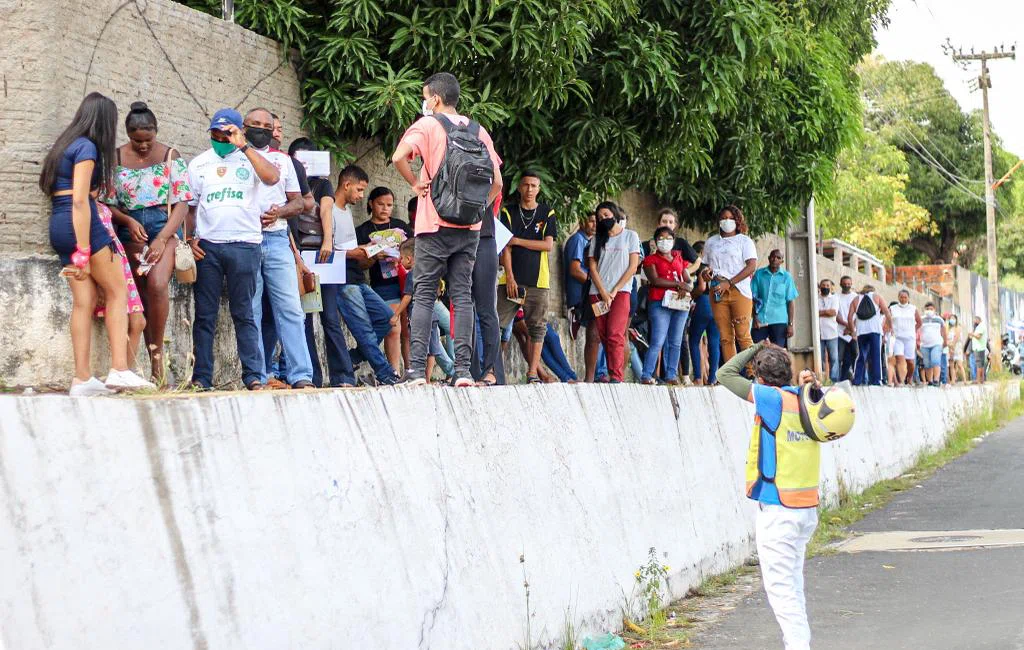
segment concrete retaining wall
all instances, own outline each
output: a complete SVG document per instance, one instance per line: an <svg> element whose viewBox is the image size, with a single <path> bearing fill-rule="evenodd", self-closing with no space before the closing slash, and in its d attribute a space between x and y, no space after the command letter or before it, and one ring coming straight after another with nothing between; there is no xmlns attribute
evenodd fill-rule
<svg viewBox="0 0 1024 650"><path fill-rule="evenodd" d="M623 592L632 589L634 572L654 546L671 568L671 591L678 597L704 576L736 566L751 550L753 506L742 497L742 466L750 423L750 408L723 389L669 389L638 386L556 385L461 390L399 388L281 394L226 394L158 399L0 398L0 638L9 649L360 648L511 649L524 642L528 614L534 643L549 649L557 640L568 607L585 633L618 627ZM923 449L935 448L961 417L991 407L996 387L945 389L857 389L858 421L852 436L827 448L823 469L826 498L835 500L840 480L854 491L905 470ZM528 613L523 578L531 585Z"/></svg>

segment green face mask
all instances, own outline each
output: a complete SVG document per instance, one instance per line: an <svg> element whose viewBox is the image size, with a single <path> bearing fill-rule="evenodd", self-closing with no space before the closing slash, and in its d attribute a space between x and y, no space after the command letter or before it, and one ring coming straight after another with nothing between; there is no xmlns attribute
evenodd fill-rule
<svg viewBox="0 0 1024 650"><path fill-rule="evenodd" d="M237 150L236 146L229 142L222 142L211 138L211 145L216 154L221 157L224 158Z"/></svg>

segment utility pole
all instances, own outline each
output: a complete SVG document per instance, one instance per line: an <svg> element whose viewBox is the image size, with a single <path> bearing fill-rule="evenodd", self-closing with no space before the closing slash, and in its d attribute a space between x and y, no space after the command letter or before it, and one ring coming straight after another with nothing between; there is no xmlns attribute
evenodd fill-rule
<svg viewBox="0 0 1024 650"><path fill-rule="evenodd" d="M996 186L993 170L988 91L991 87L988 65L989 60L1008 58L1015 59L1015 44L1008 53L1003 46L996 48L991 52L985 52L964 54L962 50L953 50L947 39L947 44L944 48L954 61L963 63L966 68L967 61L981 61L981 74L978 80L978 86L982 91L985 180L986 224L987 239L986 244L989 283L988 304L989 316L988 320L989 338L992 349L992 356L998 365L1001 356L1001 334L999 306L997 249L995 211L995 192Z"/></svg>
<svg viewBox="0 0 1024 650"><path fill-rule="evenodd" d="M222 0L222 18L229 22L234 22L234 0Z"/></svg>

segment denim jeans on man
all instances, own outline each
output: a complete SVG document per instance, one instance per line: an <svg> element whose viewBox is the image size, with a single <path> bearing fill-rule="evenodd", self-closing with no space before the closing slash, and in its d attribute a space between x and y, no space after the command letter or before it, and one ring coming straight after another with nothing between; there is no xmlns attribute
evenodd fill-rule
<svg viewBox="0 0 1024 650"><path fill-rule="evenodd" d="M660 301L648 302L648 316L650 328L650 344L645 356L642 367L641 380L647 380L653 378L658 361L661 355L665 378L668 382L678 380L679 363L684 330L690 312L665 308Z"/></svg>
<svg viewBox="0 0 1024 650"><path fill-rule="evenodd" d="M369 285L362 284L339 285L338 302L342 317L358 346L350 352L351 362L355 367L364 360L370 364L378 381L388 381L394 379L396 372L380 349L380 344L391 330L390 320L395 313Z"/></svg>
<svg viewBox="0 0 1024 650"><path fill-rule="evenodd" d="M205 388L212 388L214 364L213 345L222 292L226 280L230 310L234 326L238 356L242 367L242 381L246 386L261 379L264 363L259 331L253 313L253 300L260 268L261 253L259 243L216 243L201 241L200 245L206 256L197 262L197 277L194 286L195 313L193 331L195 362L192 380Z"/></svg>
<svg viewBox="0 0 1024 650"><path fill-rule="evenodd" d="M262 293L267 293L279 339L283 350L287 357L286 382L291 385L301 381L312 381L312 367L306 342L304 325L305 317L300 300L295 260L289 244L288 229L278 231L263 232L262 255L261 273L257 275L255 297L253 301L253 313L257 328L261 326L263 311ZM265 383L271 371L273 356L273 347L264 350L264 367L260 380Z"/></svg>
<svg viewBox="0 0 1024 650"><path fill-rule="evenodd" d="M882 385L882 372L883 362L881 354L881 335L877 333L859 334L857 338L859 353L857 358L854 376L854 385L869 385L878 386Z"/></svg>
<svg viewBox="0 0 1024 650"><path fill-rule="evenodd" d="M757 343L769 340L776 345L784 348L788 347L788 340L787 333L788 325L784 323L761 326L752 330L751 334L753 343Z"/></svg>
<svg viewBox="0 0 1024 650"><path fill-rule="evenodd" d="M472 276L479 239L479 232L465 229L441 227L437 233L424 233L416 236L416 254L414 272L414 296L410 327L410 376L419 378L424 375L432 322L433 308L440 280L447 277L447 285L455 320L454 334L455 356L455 379L471 379L472 337L475 323L472 293Z"/></svg>
<svg viewBox="0 0 1024 650"><path fill-rule="evenodd" d="M330 386L339 386L343 384L355 384L354 372L344 333L341 327L338 305L341 285L321 285L321 294L323 309L320 313L321 326L324 332L327 368ZM316 345L313 323L314 314L306 314L305 325L306 340L313 369L313 383L318 387L323 386L324 376Z"/></svg>
<svg viewBox="0 0 1024 650"><path fill-rule="evenodd" d="M836 338L826 340L822 339L820 341L822 353L827 357L829 366L829 375L830 379L833 384L839 382L841 366L839 358L839 341L842 339Z"/></svg>
<svg viewBox="0 0 1024 650"><path fill-rule="evenodd" d="M550 323L546 323L547 332L544 340L541 355L543 363L556 375L561 382L578 381L578 377L566 358L562 346L561 340L557 332Z"/></svg>

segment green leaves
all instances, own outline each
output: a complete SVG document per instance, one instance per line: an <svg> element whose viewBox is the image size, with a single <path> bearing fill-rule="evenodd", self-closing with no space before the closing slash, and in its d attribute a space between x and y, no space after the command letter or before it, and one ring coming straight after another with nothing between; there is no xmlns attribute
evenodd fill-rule
<svg viewBox="0 0 1024 650"><path fill-rule="evenodd" d="M340 159L350 160L356 142L373 139L387 151L418 114L423 80L433 72L448 70L458 76L464 92L459 108L488 127L504 160L508 187L527 165L543 175L545 196L567 220L592 207L595 201L632 187L653 192L682 211L684 221L699 222L725 202L742 203L755 231L778 230L812 193L827 193L833 182L835 159L860 128L857 80L850 68L871 48L872 26L883 19L889 0L238 0L238 22L300 51L305 126ZM218 2L189 0L185 3L214 13Z"/></svg>

